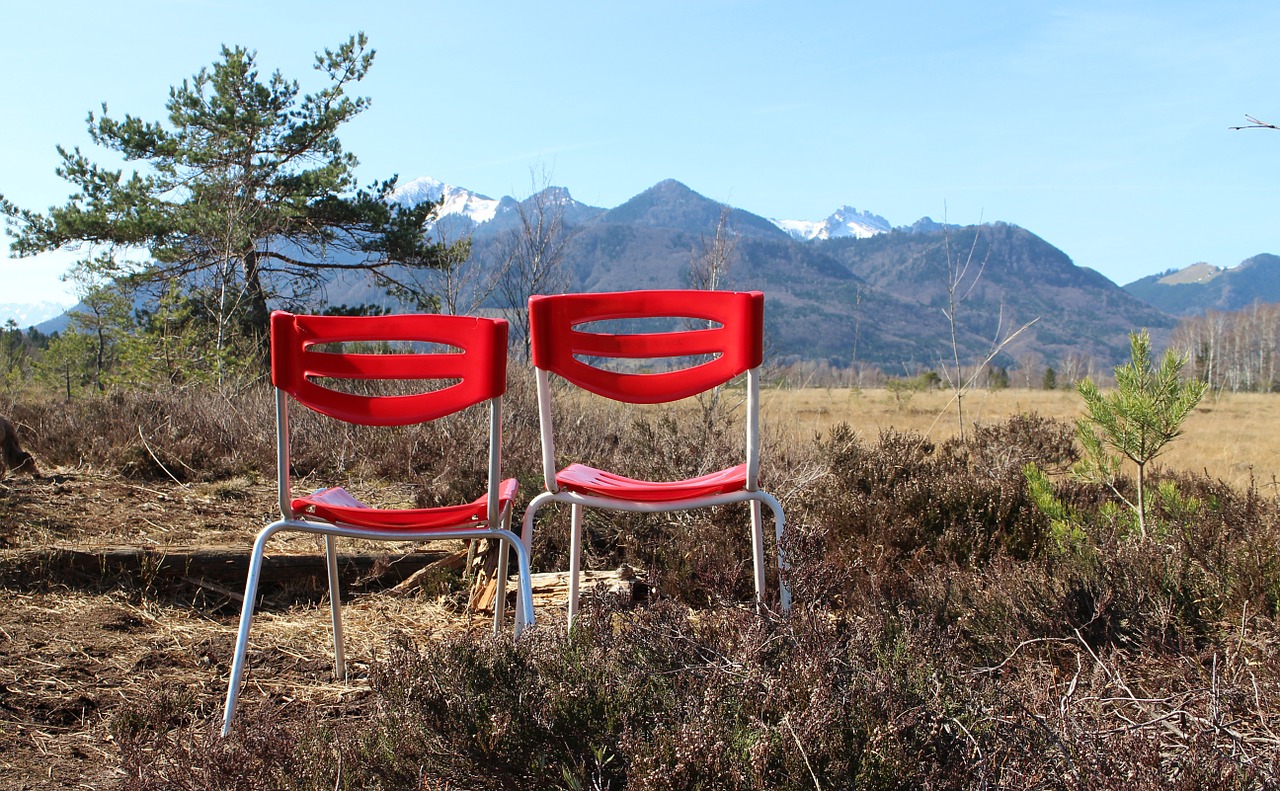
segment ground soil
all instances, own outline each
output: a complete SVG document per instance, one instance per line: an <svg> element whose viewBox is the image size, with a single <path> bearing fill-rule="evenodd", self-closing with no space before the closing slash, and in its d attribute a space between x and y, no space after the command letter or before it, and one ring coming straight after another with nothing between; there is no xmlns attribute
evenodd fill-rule
<svg viewBox="0 0 1280 791"><path fill-rule="evenodd" d="M254 535L275 511L274 482L237 479L208 486L131 480L83 469L62 469L33 478L11 474L0 479L0 686L0 789L111 788L121 781L119 753L112 734L122 714L152 698L160 690L183 703L181 715L196 724L220 722L244 579L244 571L185 573L155 559L175 555L190 557L204 551L247 555ZM486 628L483 617L464 613L465 592L404 597L374 592L387 565L362 571L344 608L351 681L333 683L326 607L320 607L321 579L293 573L283 585L264 574L263 597L250 646L250 663L242 706L320 706L340 717L355 714L367 692L367 664L397 631L423 639L453 628ZM294 535L278 539L272 553L319 554L316 538ZM129 548L139 560L86 566L85 556L127 557ZM415 552L413 547L374 545L391 560Z"/></svg>

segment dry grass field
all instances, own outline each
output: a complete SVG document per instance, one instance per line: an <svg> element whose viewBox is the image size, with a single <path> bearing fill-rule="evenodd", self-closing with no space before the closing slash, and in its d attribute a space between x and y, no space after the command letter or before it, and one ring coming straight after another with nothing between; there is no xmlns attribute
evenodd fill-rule
<svg viewBox="0 0 1280 791"><path fill-rule="evenodd" d="M1262 493L1275 493L1280 474L1280 433L1270 429L1280 423L1280 395L1262 393L1208 394L1184 425L1184 435L1169 445L1156 463L1175 469L1206 474L1239 487L1249 486L1251 479ZM937 443L957 433L956 409L949 392L939 390L897 395L886 389L805 388L768 390L761 398L766 426L789 441L805 442L843 421L870 440L886 429L923 433ZM996 422L1021 413L1033 413L1072 422L1080 415L1083 401L1074 390L1033 390L1011 388L999 390L974 390L965 397L966 424Z"/></svg>

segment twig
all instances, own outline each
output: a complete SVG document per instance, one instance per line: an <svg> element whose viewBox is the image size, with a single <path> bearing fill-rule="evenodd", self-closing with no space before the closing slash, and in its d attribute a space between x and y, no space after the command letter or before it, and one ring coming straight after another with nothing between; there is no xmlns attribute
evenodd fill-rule
<svg viewBox="0 0 1280 791"><path fill-rule="evenodd" d="M994 672L998 670L1013 659L1020 650L1028 645L1039 643L1047 643L1058 642L1073 643L1077 641L1068 638L1037 638L1021 641L1005 659L996 665L983 668L979 668L969 671L969 675L975 675Z"/></svg>
<svg viewBox="0 0 1280 791"><path fill-rule="evenodd" d="M173 474L160 460L147 441L142 431L141 426L137 426L138 434L146 450L151 457L166 475L182 488L186 488L186 484L176 478Z"/></svg>
<svg viewBox="0 0 1280 791"><path fill-rule="evenodd" d="M209 591L239 602L243 602L243 594L234 591L205 579L188 576L182 576L181 579L198 588Z"/></svg>
<svg viewBox="0 0 1280 791"><path fill-rule="evenodd" d="M1263 121L1251 115L1246 115L1247 125L1235 126L1230 127L1231 130L1256 129L1267 129L1278 130L1280 127L1272 123Z"/></svg>
<svg viewBox="0 0 1280 791"><path fill-rule="evenodd" d="M1115 680L1115 676L1107 666L1102 661L1083 638L1078 628L1073 628L1077 640L1091 656L1095 662L1103 671L1109 680ZM1126 687L1125 692L1130 692ZM1131 691L1129 696L1133 697Z"/></svg>
<svg viewBox="0 0 1280 791"><path fill-rule="evenodd" d="M802 744L790 722L788 716L784 716L782 722L787 728L793 737L814 783L816 791L822 791L822 787L805 750Z"/></svg>
<svg viewBox="0 0 1280 791"><path fill-rule="evenodd" d="M1062 721L1063 735L1066 736L1066 730L1067 716L1070 703L1078 684L1082 670L1081 654L1078 651L1074 653L1077 663L1077 670L1072 678L1066 693L1060 700L1059 707L1059 713Z"/></svg>
<svg viewBox="0 0 1280 791"><path fill-rule="evenodd" d="M1193 718L1184 710L1178 709L1170 711L1164 713L1142 722L1134 722L1127 726L1115 728L1099 732L1103 735L1108 735L1133 731L1166 721L1174 717L1182 717L1190 719L1199 719ZM1179 731L1176 731L1180 737L1186 736Z"/></svg>
<svg viewBox="0 0 1280 791"><path fill-rule="evenodd" d="M979 742L957 717L952 717L951 721L955 723L963 732L970 742L975 752L980 772L982 776L981 787L985 787L985 776L986 768L984 760L984 753Z"/></svg>

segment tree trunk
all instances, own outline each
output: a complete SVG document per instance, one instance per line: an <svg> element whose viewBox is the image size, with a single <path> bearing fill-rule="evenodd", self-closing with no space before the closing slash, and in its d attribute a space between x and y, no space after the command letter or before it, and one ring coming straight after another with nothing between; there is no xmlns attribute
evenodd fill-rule
<svg viewBox="0 0 1280 791"><path fill-rule="evenodd" d="M265 351L268 343L270 318L266 295L261 280L261 275L258 262L261 255L256 251L251 251L243 256L243 269L248 307L246 318L246 328L250 336L254 338L261 349Z"/></svg>
<svg viewBox="0 0 1280 791"><path fill-rule="evenodd" d="M1141 537L1145 540L1147 536L1145 524L1145 464L1137 464L1137 505L1138 519Z"/></svg>

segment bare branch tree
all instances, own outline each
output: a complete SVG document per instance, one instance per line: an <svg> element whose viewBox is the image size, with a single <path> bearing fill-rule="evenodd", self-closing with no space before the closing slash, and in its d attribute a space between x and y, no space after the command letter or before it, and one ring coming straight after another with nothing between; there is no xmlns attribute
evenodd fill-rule
<svg viewBox="0 0 1280 791"><path fill-rule="evenodd" d="M975 226L973 241L963 258L952 250L951 227L944 215L943 229L946 260L946 275L947 305L942 311L949 324L952 356L951 367L945 362L940 365L944 377L953 393L952 400L956 406L958 437L965 439L965 421L963 409L964 396L977 380L988 364L1013 340L1037 321L1038 317L1005 335L1002 303L997 318L995 333L989 351L966 378L961 360L957 316L959 308L972 294L983 274L992 251L990 245L978 265L977 271L970 277L969 273L974 263L982 226Z"/></svg>
<svg viewBox="0 0 1280 791"><path fill-rule="evenodd" d="M529 339L528 298L533 295L563 293L569 286L569 277L563 265L568 246L577 232L565 225L564 215L567 192L548 185L548 176L544 173L533 178L535 190L529 198L517 204L517 226L500 238L493 247L497 265L496 292L513 331L511 343L528 355Z"/></svg>
<svg viewBox="0 0 1280 791"><path fill-rule="evenodd" d="M377 282L394 298L418 311L462 315L476 312L497 288L500 271L487 267L481 257L473 255L471 232L453 239L447 222L436 221L427 227L439 247L438 268L405 267L393 272L394 277L379 276Z"/></svg>
<svg viewBox="0 0 1280 791"><path fill-rule="evenodd" d="M700 238L700 244L690 251L690 262L687 276L689 284L692 288L702 290L716 290L728 287L729 282L728 275L733 263L737 240L730 226L729 220L732 209L723 205L713 238L709 240L704 236Z"/></svg>
<svg viewBox="0 0 1280 791"><path fill-rule="evenodd" d="M956 405L959 437L964 438L963 398L968 385L964 381L960 358L957 324L957 309L972 293L984 271L991 252L990 246L981 261L977 272L971 280L963 294L959 293L974 259L980 235L980 225L975 227L974 238L962 263L958 255L953 255L950 226L944 210L943 230L946 261L946 273L947 305L942 312L949 322L953 367L949 368L945 363L940 367L953 392L953 399Z"/></svg>
<svg viewBox="0 0 1280 791"><path fill-rule="evenodd" d="M699 243L691 249L687 281L692 288L700 290L717 290L727 288L729 284L729 273L733 262L737 240L729 221L732 209L728 206L722 206L713 237L709 240L704 236L700 237ZM722 386L718 385L696 396L702 410L704 431L709 431L711 427L721 416L721 396ZM691 328L703 328L711 326L712 322L689 319L685 323Z"/></svg>
<svg viewBox="0 0 1280 791"><path fill-rule="evenodd" d="M457 315L474 313L494 292L498 284L497 273L483 267L482 262L472 255L471 238L457 244L465 250L462 254L451 260L451 264L437 271L437 294L441 302L441 312ZM444 242L446 232L438 229L436 234Z"/></svg>
<svg viewBox="0 0 1280 791"><path fill-rule="evenodd" d="M862 294L860 286L856 292L854 304L854 327L850 368L850 387L854 389L861 387L862 381L862 373L858 366L858 358L860 335Z"/></svg>

